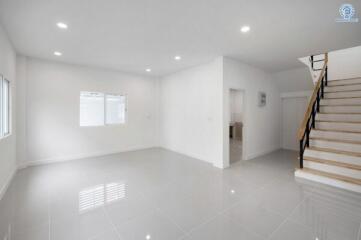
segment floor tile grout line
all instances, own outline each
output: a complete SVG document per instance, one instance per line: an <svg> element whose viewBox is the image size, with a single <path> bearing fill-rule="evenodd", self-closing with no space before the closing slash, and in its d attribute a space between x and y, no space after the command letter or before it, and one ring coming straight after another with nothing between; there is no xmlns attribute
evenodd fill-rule
<svg viewBox="0 0 361 240"><path fill-rule="evenodd" d="M165 216L165 214L160 211L159 208L155 207L152 207L152 210L149 210L149 211L138 216L132 217L128 219L124 220L124 223L127 223L131 221L135 220L140 217L143 217L157 212L163 214L161 215L168 219L173 223L173 221ZM109 213L106 207L102 207L107 219L110 222L111 228L112 229L115 231L118 238L121 239L121 235L117 227L109 214ZM177 226L181 232L184 233L185 231L176 224L175 223L176 228Z"/></svg>
<svg viewBox="0 0 361 240"><path fill-rule="evenodd" d="M207 224L211 221L220 220L219 216L223 217L232 218L227 214L233 212L232 208L237 206L242 203L242 197L240 202L237 195L237 199L231 204L226 204L221 207L216 207L215 211L211 211L209 215L209 220L205 218L205 224L201 220L192 228L190 228L190 237L194 236L194 230L197 233L204 230L202 226ZM299 205L301 201L308 203L307 200L313 200L315 196L318 196L319 194L318 188L314 187L310 190L311 194L304 195L296 199L300 201L293 201L292 208L291 206L291 211L287 211L286 214L281 214L284 220L288 221L288 223L293 223L310 228L310 226L307 226L308 223L304 223L295 217L295 212L296 208L302 209L304 205L300 208ZM56 226L57 220L57 216L53 209L54 205L53 201L57 196L50 195L48 199L48 203L47 214L48 221L49 239L56 237L54 231L54 222ZM107 226L109 226L115 236L119 237L118 235L117 228L115 224L117 224L120 233L122 233L120 226L118 223L111 210L111 208L107 208L103 207L104 211L107 209L105 213L107 217L108 222ZM258 183L258 188L261 192L273 189L268 186L273 183L278 185L283 182L287 182L287 179L284 180L274 181L274 177L270 178L271 183L259 185ZM361 225L360 221L356 221L354 227L354 236L358 236L358 240L360 240L361 235ZM276 226L277 229L271 233L270 237L272 238L278 235L278 233L284 229L288 225L281 221L279 227ZM247 194L244 194L244 197L251 196L251 200L256 195L257 191L255 191L250 188L252 190L246 190ZM260 205L264 208L272 212L279 214L276 207L270 206ZM246 230L251 233L253 231L257 231L257 229L252 230L242 227ZM137 216L128 219L125 221L130 221L134 219L138 218L138 214ZM95 239L102 234L98 234L90 239ZM152 206L153 211L159 209L158 207ZM227 182L227 186L232 185L231 182ZM233 221L239 224L234 218ZM198 229L198 224L199 224L201 229ZM45 225L45 235L47 229ZM174 215L172 214L169 216L174 217ZM207 172L204 176L208 176ZM209 175L209 176L213 176L213 173ZM165 216L171 220L173 220L167 216ZM189 235L184 237L189 238ZM244 183L250 183L249 181ZM147 212L146 210L141 212ZM265 238L263 235L262 239ZM297 209L296 213L298 213Z"/></svg>
<svg viewBox="0 0 361 240"><path fill-rule="evenodd" d="M106 216L106 217L110 223L111 227L115 232L118 238L121 239L121 236L118 230L115 225L115 224L111 218L106 208L104 207L103 206L103 210Z"/></svg>
<svg viewBox="0 0 361 240"><path fill-rule="evenodd" d="M159 208L158 208L155 210L159 212L158 213L167 219L173 224L182 232L182 236L185 235L186 231L175 221Z"/></svg>
<svg viewBox="0 0 361 240"><path fill-rule="evenodd" d="M220 211L216 213L211 217L205 220L196 226L187 231L186 231L185 235L180 239L182 239L189 236L190 235L198 229L210 222L217 218L217 217L222 216L222 215L225 211L229 210L233 207L239 203L236 203L230 207Z"/></svg>
<svg viewBox="0 0 361 240"><path fill-rule="evenodd" d="M239 199L239 200L230 206L226 208L221 210L213 215L213 216L208 219L207 219L196 226L187 231L186 231L185 235L180 238L180 239L184 239L185 238L190 236L188 235L190 235L198 229L210 222L217 218L218 217L222 216L224 213L236 207L240 204L241 204L241 199ZM245 197L247 197L251 195L251 193L248 194L247 193Z"/></svg>
<svg viewBox="0 0 361 240"><path fill-rule="evenodd" d="M251 229L246 228L242 226L242 224L235 220L233 220L235 223L243 229L246 230L251 233L257 236L262 239L265 239L265 236L260 234L257 232ZM268 211L273 214L286 219L288 218L288 216L286 217L280 213L274 210L272 210L268 208L262 206L258 206L261 208L267 211ZM231 208L221 213L223 214L227 211L231 210ZM303 199L299 202L301 203L305 200ZM292 210L290 214L294 213L293 212L293 210ZM297 205L296 205L295 209L299 206ZM240 201L237 205L241 204ZM249 196L252 196L252 194L249 194ZM282 221L280 225L284 222ZM272 231L271 235L273 233ZM233 206L236 207L238 206ZM267 235L266 238L267 240Z"/></svg>
<svg viewBox="0 0 361 240"><path fill-rule="evenodd" d="M166 212L162 210L160 206L159 206L155 202L153 207L155 212L157 212L161 215L167 219L172 223L182 232L182 237L186 232L186 230L181 227L176 221L166 214ZM141 193L144 200L147 200L148 194L144 193ZM165 187L171 186L172 183L170 183ZM174 181L173 183L175 183ZM153 203L152 204L153 206Z"/></svg>
<svg viewBox="0 0 361 240"><path fill-rule="evenodd" d="M284 220L266 239L268 240L271 239L271 238L285 223L290 219L293 214L297 209L299 207L306 201L307 197L306 195L300 202L300 203L296 205L296 206Z"/></svg>
<svg viewBox="0 0 361 240"><path fill-rule="evenodd" d="M180 238L181 239L183 239L190 236L192 233L201 227L212 221L218 217L223 215L225 213L233 208L234 208L241 204L241 199L239 199L239 201L230 206L229 207L222 210L217 213L212 217L210 219L206 220L188 231L187 231L185 235ZM278 178L273 178L273 180L269 183L266 184L262 186L257 187L257 190L254 192L249 193L242 197L248 197L252 196L258 192L263 190L268 186L280 180L276 179ZM253 234L259 237L264 238L264 236L262 236L255 232L250 230L246 230ZM270 211L272 210L266 209L273 213L278 215L279 216L283 217L285 216L275 211ZM302 199L301 202L305 200L303 199ZM299 206L297 205L295 208L296 208ZM240 224L236 222L238 225ZM242 227L243 229L245 228L243 227Z"/></svg>
<svg viewBox="0 0 361 240"><path fill-rule="evenodd" d="M244 227L241 223L236 220L231 219L229 219L242 229L264 240L265 238L266 237L257 232L251 229Z"/></svg>
<svg viewBox="0 0 361 240"><path fill-rule="evenodd" d="M227 208L223 209L222 209L218 212L217 212L211 217L205 220L196 226L187 231L185 230L176 223L176 221L175 221L159 207L157 207L162 214L167 216L167 218L176 224L182 230L183 230L184 235L183 235L178 239L183 239L187 237L196 230L200 227L210 222L219 216L220 216L225 212L229 210L234 207L240 203L241 199L239 199L239 200ZM245 195L247 196L247 197L251 195L251 193ZM231 187L231 185L227 183L228 186ZM187 196L189 197L193 196L191 195Z"/></svg>
<svg viewBox="0 0 361 240"><path fill-rule="evenodd" d="M267 239L268 240L283 226L286 222L287 221L294 222L292 223L298 224L304 226L309 229L310 227L307 226L291 219L291 217L293 214L297 209L299 207L308 199L313 195L314 195L315 187L311 187L311 190L309 195L304 196L304 197L298 205L297 203L297 205L280 225L278 228L273 231Z"/></svg>

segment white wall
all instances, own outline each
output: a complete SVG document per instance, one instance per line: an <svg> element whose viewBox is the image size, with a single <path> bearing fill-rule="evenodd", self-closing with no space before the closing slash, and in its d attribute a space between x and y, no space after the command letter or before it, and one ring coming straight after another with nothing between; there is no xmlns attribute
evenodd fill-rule
<svg viewBox="0 0 361 240"><path fill-rule="evenodd" d="M282 127L281 126L282 140L282 148L292 150L299 150L299 143L297 137L297 133L305 114L308 104L308 96L292 96L282 96L282 119L281 123Z"/></svg>
<svg viewBox="0 0 361 240"><path fill-rule="evenodd" d="M230 122L243 122L243 91L235 90L231 89L230 92Z"/></svg>
<svg viewBox="0 0 361 240"><path fill-rule="evenodd" d="M27 93L26 88L27 84L26 79L27 81L27 58L23 56L18 55L16 64L17 86L16 90L17 100L16 113L17 117L16 120L17 136L16 134L17 140L16 152L17 166L21 163L25 163L27 158L26 153L27 155L27 148L26 125L27 120L26 111L27 107L26 103Z"/></svg>
<svg viewBox="0 0 361 240"><path fill-rule="evenodd" d="M15 108L16 104L15 99L16 94L15 92L16 86L15 75L16 55L10 42L7 37L5 32L2 26L0 24L0 74L1 74L10 81L11 87L11 135L3 139L0 139L0 200L6 188L6 187L10 180L16 169L16 122L15 124L16 114Z"/></svg>
<svg viewBox="0 0 361 240"><path fill-rule="evenodd" d="M220 168L229 167L229 151L230 89L237 89L244 90L244 102L243 107L244 121L244 159L250 159L280 148L280 94L270 74L235 60L221 57L208 64L182 71L163 78L160 82L160 146L209 162ZM258 91L267 92L267 106L258 108Z"/></svg>
<svg viewBox="0 0 361 240"><path fill-rule="evenodd" d="M147 77L131 75L117 72L58 63L23 57L18 64L20 89L24 93L19 99L21 107L18 114L27 118L25 122L19 122L20 129L19 136L26 139L19 141L19 164L23 166L41 163L58 161L105 154L142 148L152 147L156 145L156 79ZM94 127L79 127L79 91L94 91L124 94L128 96L128 119L125 125Z"/></svg>
<svg viewBox="0 0 361 240"><path fill-rule="evenodd" d="M313 84L313 80L308 66L299 68L291 69L271 74L275 81L280 92L280 97L282 100L280 127L281 131L280 138L281 136L281 145L283 149L298 150L297 134L296 134L305 113L306 109L304 108L304 104L308 105L308 98L312 93L314 85ZM308 58L306 59L301 59L306 63L308 63Z"/></svg>
<svg viewBox="0 0 361 240"><path fill-rule="evenodd" d="M361 77L361 46L355 47L333 51L328 52L328 80L346 79L351 78ZM311 65L309 60L309 56L303 57L298 59L305 64L309 70L314 82L318 82L320 71L315 71L311 70ZM323 68L324 62L321 61L314 64L314 68L317 69ZM322 55L315 56L315 60L324 59L324 54L320 54Z"/></svg>
<svg viewBox="0 0 361 240"><path fill-rule="evenodd" d="M271 75L276 81L278 88L281 93L286 92L291 92L302 91L313 90L313 86L314 88L312 77L309 70L307 66L305 66L305 67L292 69L275 73Z"/></svg>
<svg viewBox="0 0 361 240"><path fill-rule="evenodd" d="M329 52L329 62L328 66L329 74L329 80L342 79L353 78L357 77L361 77L361 46L351 48L335 51Z"/></svg>
<svg viewBox="0 0 361 240"><path fill-rule="evenodd" d="M243 147L243 159L247 160L270 152L280 148L280 94L277 87L270 74L258 69L229 58L224 58L223 65L223 155L223 161L222 166L227 168L229 161L229 89L239 89L244 90L244 119L243 136L244 142ZM261 91L267 93L267 105L263 107L258 107L258 92Z"/></svg>
<svg viewBox="0 0 361 240"><path fill-rule="evenodd" d="M177 73L162 78L160 82L160 122L159 126L160 132L160 145L165 148L206 161L220 167L219 164L222 160L222 57L212 62L204 65L181 71Z"/></svg>

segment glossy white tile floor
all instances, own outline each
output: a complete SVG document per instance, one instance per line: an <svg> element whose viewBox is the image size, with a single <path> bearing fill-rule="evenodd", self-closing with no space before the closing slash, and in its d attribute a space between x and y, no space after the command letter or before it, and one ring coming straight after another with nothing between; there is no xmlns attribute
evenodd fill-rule
<svg viewBox="0 0 361 240"><path fill-rule="evenodd" d="M259 240L263 239L282 240L361 240L360 232L361 218L361 195L315 184L296 182L293 175L296 153L288 151L280 151L246 162L242 160L226 170L219 170L206 163L168 151L159 149L146 150L25 169L18 173L5 196L0 203L0 239L15 240L84 240L132 240L138 239L171 240L175 239L194 240Z"/></svg>
<svg viewBox="0 0 361 240"><path fill-rule="evenodd" d="M233 164L241 160L242 160L242 141L241 141L234 139L230 139L229 145L230 153L230 164Z"/></svg>

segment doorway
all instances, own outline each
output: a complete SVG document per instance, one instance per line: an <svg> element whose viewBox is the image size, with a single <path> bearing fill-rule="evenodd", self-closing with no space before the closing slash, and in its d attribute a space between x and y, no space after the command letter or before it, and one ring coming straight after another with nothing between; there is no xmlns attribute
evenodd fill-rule
<svg viewBox="0 0 361 240"><path fill-rule="evenodd" d="M229 138L229 154L230 164L233 164L241 160L243 155L243 140L244 130L243 132L244 126L244 91L235 89L230 89L229 98Z"/></svg>

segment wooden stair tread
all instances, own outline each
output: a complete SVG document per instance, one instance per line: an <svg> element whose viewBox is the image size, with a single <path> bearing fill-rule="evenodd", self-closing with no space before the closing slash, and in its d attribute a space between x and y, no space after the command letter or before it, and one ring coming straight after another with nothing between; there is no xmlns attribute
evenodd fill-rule
<svg viewBox="0 0 361 240"><path fill-rule="evenodd" d="M320 131L334 132L345 133L350 133L357 134L361 134L361 132L355 131L340 130L334 129L322 129L316 128L313 130Z"/></svg>
<svg viewBox="0 0 361 240"><path fill-rule="evenodd" d="M329 138L317 137L310 137L311 140L318 140L330 142L344 143L351 144L355 144L360 145L361 143L361 141L346 140L334 139Z"/></svg>
<svg viewBox="0 0 361 240"><path fill-rule="evenodd" d="M361 171L361 165L359 165L351 164L337 161L333 160L323 159L313 157L305 156L304 155L304 160L306 161L310 161L319 163L324 164L336 166L340 167L347 168L355 170L357 170ZM361 160L360 159L360 164L361 164Z"/></svg>
<svg viewBox="0 0 361 240"><path fill-rule="evenodd" d="M329 148L315 147L311 146L306 149L317 151L326 152L332 153L345 155L357 157L361 157L361 153L347 151L339 150Z"/></svg>
<svg viewBox="0 0 361 240"><path fill-rule="evenodd" d="M361 115L361 111L360 113L354 112L344 112L346 113L340 112L320 112L317 114L327 114L331 115L333 114L337 115L335 114L342 115Z"/></svg>
<svg viewBox="0 0 361 240"><path fill-rule="evenodd" d="M345 182L354 184L359 185L361 185L361 179L358 179L349 177L342 175L335 174L317 170L306 168L304 168L299 170L304 171L313 174L330 178L338 180Z"/></svg>
<svg viewBox="0 0 361 240"><path fill-rule="evenodd" d="M326 100L332 100L337 99L335 100L342 99L361 99L361 95L360 97L358 96L354 96L350 97L326 97L321 99Z"/></svg>
<svg viewBox="0 0 361 240"><path fill-rule="evenodd" d="M332 87L347 86L357 85L361 85L361 83L347 83L349 84L345 83L347 84L332 85L328 85L326 86L327 88Z"/></svg>
<svg viewBox="0 0 361 240"><path fill-rule="evenodd" d="M356 107L359 106L361 107L361 103L359 104L323 104L321 101L320 105L321 107L326 106L341 107L339 106L343 107L352 106Z"/></svg>
<svg viewBox="0 0 361 240"><path fill-rule="evenodd" d="M328 80L329 83L335 81L344 81L351 80L360 79L361 81L361 77L355 77L351 78L339 79Z"/></svg>
<svg viewBox="0 0 361 240"><path fill-rule="evenodd" d="M347 121L331 120L314 120L317 122L323 122L338 123L344 123L357 124L361 124L361 121Z"/></svg>
<svg viewBox="0 0 361 240"><path fill-rule="evenodd" d="M336 90L332 91L328 91L327 88L326 88L324 92L325 93L331 93L346 92L350 92L361 91L361 89L351 90L338 90L334 91Z"/></svg>

